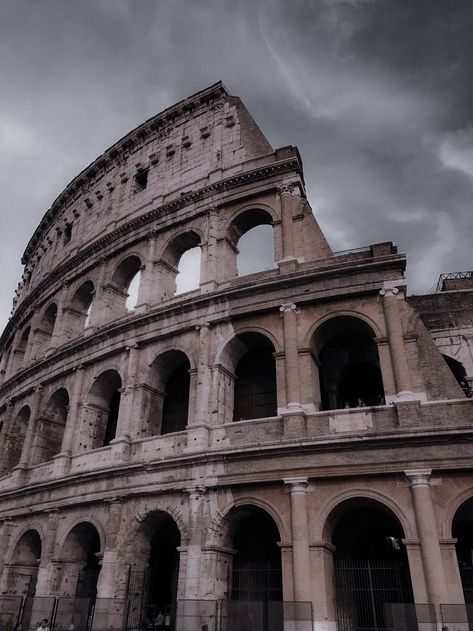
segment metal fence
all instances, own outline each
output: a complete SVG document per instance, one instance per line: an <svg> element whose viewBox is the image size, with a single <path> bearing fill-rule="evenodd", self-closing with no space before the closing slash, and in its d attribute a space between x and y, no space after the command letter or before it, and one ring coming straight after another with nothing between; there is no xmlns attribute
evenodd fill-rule
<svg viewBox="0 0 473 631"><path fill-rule="evenodd" d="M441 605L440 610L442 621L442 628L446 631L473 631L473 604L449 604L445 605Z"/></svg>
<svg viewBox="0 0 473 631"><path fill-rule="evenodd" d="M221 602L220 611L220 626L219 631L312 631L313 625L312 602L297 602L250 600L229 600Z"/></svg>

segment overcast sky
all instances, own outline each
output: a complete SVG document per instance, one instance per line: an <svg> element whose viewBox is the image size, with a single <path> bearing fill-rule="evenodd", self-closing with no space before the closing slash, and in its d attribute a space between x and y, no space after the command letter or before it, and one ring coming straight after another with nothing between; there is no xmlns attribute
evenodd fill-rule
<svg viewBox="0 0 473 631"><path fill-rule="evenodd" d="M1 246L0 330L6 321L21 272L20 257L41 217L69 181L98 155L134 127L166 107L221 79L232 94L240 96L274 147L294 144L301 150L310 203L334 250L351 248L392 239L408 257L409 293L425 292L435 285L440 272L473 269L473 0L5 0L0 3L0 160Z"/></svg>

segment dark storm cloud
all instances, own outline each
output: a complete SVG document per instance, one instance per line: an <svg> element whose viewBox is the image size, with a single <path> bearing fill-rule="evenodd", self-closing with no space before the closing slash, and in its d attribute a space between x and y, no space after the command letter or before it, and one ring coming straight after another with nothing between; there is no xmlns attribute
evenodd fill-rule
<svg viewBox="0 0 473 631"><path fill-rule="evenodd" d="M409 255L409 289L423 291L434 285L439 272L472 269L473 173L472 71L473 49L470 42L473 23L473 5L470 0L375 0L367 1L321 0L240 0L40 0L16 0L0 8L0 68L3 86L0 107L2 242L0 265L3 271L1 302L2 320L6 318L21 270L19 263L22 251L41 217L70 179L105 149L133 127L174 102L221 79L231 91L241 97L273 145L297 144L302 154L310 201L334 248L341 249L392 239Z"/></svg>

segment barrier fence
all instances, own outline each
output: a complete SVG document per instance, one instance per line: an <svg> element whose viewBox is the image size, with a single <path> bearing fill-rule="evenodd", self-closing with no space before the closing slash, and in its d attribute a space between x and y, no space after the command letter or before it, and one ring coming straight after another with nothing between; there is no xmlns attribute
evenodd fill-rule
<svg viewBox="0 0 473 631"><path fill-rule="evenodd" d="M12 631L16 623L21 622L23 631L35 631L43 618L48 618L50 631L156 631L152 621L147 619L144 612L137 609L134 599L101 599L66 597L5 596L0 596L0 631ZM206 600L178 600L176 610L176 619L171 621L170 631L270 631L314 631L312 603L306 602L231 600L226 601ZM473 604L446 604L440 606L440 620L436 619L434 607L430 604L398 603L384 603L384 626L366 627L353 618L349 627L350 631L438 631L473 631Z"/></svg>

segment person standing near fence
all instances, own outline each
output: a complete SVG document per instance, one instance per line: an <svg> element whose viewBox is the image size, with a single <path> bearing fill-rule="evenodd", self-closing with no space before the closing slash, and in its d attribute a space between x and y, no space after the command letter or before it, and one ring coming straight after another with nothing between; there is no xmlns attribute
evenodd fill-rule
<svg viewBox="0 0 473 631"><path fill-rule="evenodd" d="M160 610L155 619L155 627L157 631L162 631L162 630L164 627L164 617L161 611Z"/></svg>

